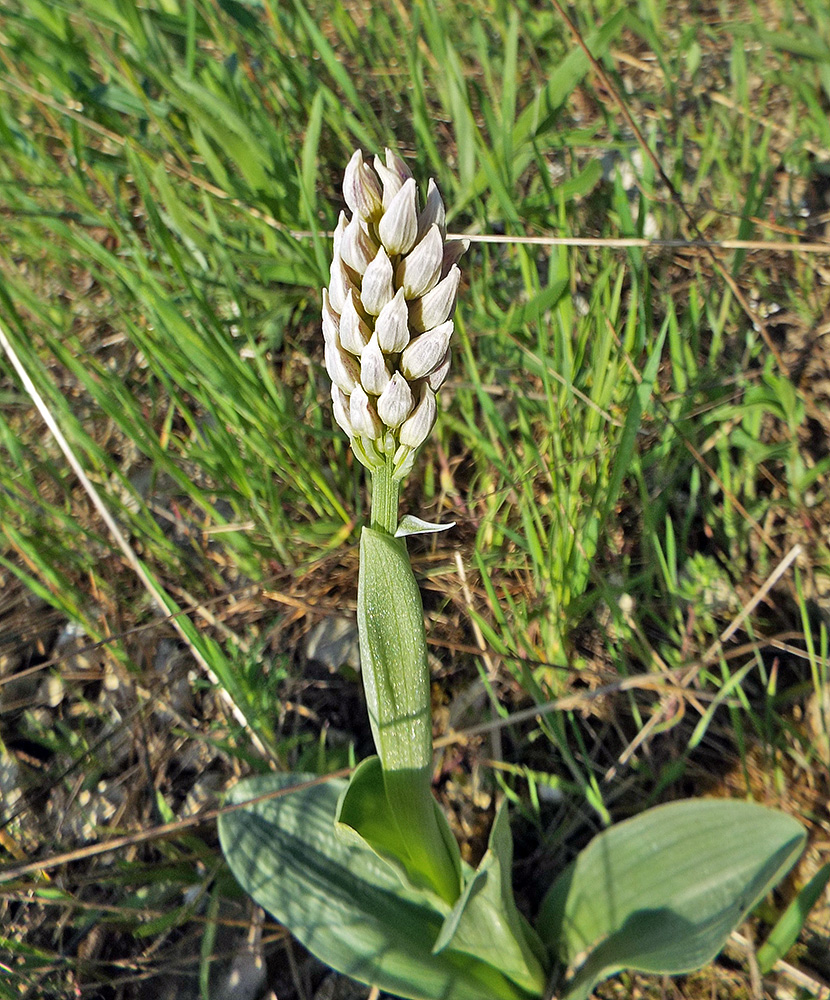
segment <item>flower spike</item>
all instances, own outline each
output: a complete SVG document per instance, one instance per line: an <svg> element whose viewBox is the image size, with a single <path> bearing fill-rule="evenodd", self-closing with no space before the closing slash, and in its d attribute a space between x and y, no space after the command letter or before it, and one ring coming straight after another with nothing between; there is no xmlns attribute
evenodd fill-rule
<svg viewBox="0 0 830 1000"><path fill-rule="evenodd" d="M354 152L344 173L343 194L351 217L341 211L334 237L331 283L323 294L323 326L326 366L333 383L332 403L335 422L348 434L357 459L374 471L386 465L395 481L401 479L411 470L417 450L428 436L437 417L436 394L448 375L451 357L452 319L460 278L458 263L469 241L446 241L445 207L434 180L429 180L425 202L419 198L416 182L405 162L388 148L383 157L375 156L371 167L360 150Z"/></svg>

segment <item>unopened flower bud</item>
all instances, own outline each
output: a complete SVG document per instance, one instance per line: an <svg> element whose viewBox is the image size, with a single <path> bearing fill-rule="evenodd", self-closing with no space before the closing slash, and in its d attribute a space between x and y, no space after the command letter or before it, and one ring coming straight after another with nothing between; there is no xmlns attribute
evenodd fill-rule
<svg viewBox="0 0 830 1000"><path fill-rule="evenodd" d="M330 272L329 296L332 308L337 312L341 313L345 300L346 294L349 289L358 290L351 278L341 257L337 254L332 261Z"/></svg>
<svg viewBox="0 0 830 1000"><path fill-rule="evenodd" d="M420 400L412 415L400 426L399 439L402 445L414 449L419 447L430 433L435 422L437 413L435 394L428 386L424 386Z"/></svg>
<svg viewBox="0 0 830 1000"><path fill-rule="evenodd" d="M325 364L330 378L346 395L350 395L358 384L360 377L360 368L356 359L350 354L345 351L335 343L327 343L325 347Z"/></svg>
<svg viewBox="0 0 830 1000"><path fill-rule="evenodd" d="M386 388L377 400L377 411L380 418L387 427L394 428L398 427L411 413L414 405L414 399L410 386L400 372L395 372Z"/></svg>
<svg viewBox="0 0 830 1000"><path fill-rule="evenodd" d="M388 205L384 207L384 213L378 226L378 234L389 255L407 254L414 246L418 229L417 204L417 192L414 178L408 178Z"/></svg>
<svg viewBox="0 0 830 1000"><path fill-rule="evenodd" d="M374 160L375 169L382 182L383 195L382 197L384 210L386 210L403 185L403 181L396 172L388 169L383 163L377 155Z"/></svg>
<svg viewBox="0 0 830 1000"><path fill-rule="evenodd" d="M401 356L400 363L400 369L407 379L415 380L425 377L437 368L444 358L452 336L454 325L450 320L412 340Z"/></svg>
<svg viewBox="0 0 830 1000"><path fill-rule="evenodd" d="M352 289L349 289L340 315L339 330L340 344L345 350L356 356L360 355L372 336L372 332L365 320L360 316L355 305L355 295Z"/></svg>
<svg viewBox="0 0 830 1000"><path fill-rule="evenodd" d="M393 272L391 263L385 249L381 246L375 258L368 266L364 274L360 294L361 301L365 311L372 316L377 316L385 305L394 297Z"/></svg>
<svg viewBox="0 0 830 1000"><path fill-rule="evenodd" d="M452 350L448 347L445 357L437 367L430 374L426 376L426 383L436 394L446 379L451 367Z"/></svg>
<svg viewBox="0 0 830 1000"><path fill-rule="evenodd" d="M322 320L322 326L325 343L338 343L339 333L340 317L331 305L327 289L323 289L322 294L323 301Z"/></svg>
<svg viewBox="0 0 830 1000"><path fill-rule="evenodd" d="M453 265L448 274L432 289L422 296L412 301L409 308L409 321L414 331L421 332L431 329L445 322L452 314L455 304L460 277L460 271L457 265Z"/></svg>
<svg viewBox="0 0 830 1000"><path fill-rule="evenodd" d="M347 227L343 234L339 249L340 255L345 263L356 272L362 276L377 253L378 246L356 215Z"/></svg>
<svg viewBox="0 0 830 1000"><path fill-rule="evenodd" d="M349 419L355 435L363 437L373 441L381 435L383 427L366 392L358 384L349 397Z"/></svg>
<svg viewBox="0 0 830 1000"><path fill-rule="evenodd" d="M428 192L425 206L418 219L417 240L422 240L433 224L437 224L443 241L446 236L445 208L439 192L434 180L430 179L428 185Z"/></svg>
<svg viewBox="0 0 830 1000"><path fill-rule="evenodd" d="M439 281L443 257L443 241L438 226L433 224L425 236L408 255L401 259L395 277L397 285L403 287L407 299L413 299L430 290Z"/></svg>
<svg viewBox="0 0 830 1000"><path fill-rule="evenodd" d="M377 156L373 159L376 172L382 183L383 193L382 203L385 211L406 180L412 176L411 172L403 160L387 148L385 152L386 164Z"/></svg>
<svg viewBox="0 0 830 1000"><path fill-rule="evenodd" d="M354 436L354 432L350 421L349 414L350 401L348 396L334 383L332 384L331 394L333 415L337 423L345 432L350 438Z"/></svg>
<svg viewBox="0 0 830 1000"><path fill-rule="evenodd" d="M412 173L406 162L389 148L385 147L384 153L386 162L386 167L397 174L403 182L412 177Z"/></svg>
<svg viewBox="0 0 830 1000"><path fill-rule="evenodd" d="M353 214L368 222L375 222L382 212L382 192L376 175L364 161L360 150L356 150L346 168L343 185L344 200Z"/></svg>
<svg viewBox="0 0 830 1000"><path fill-rule="evenodd" d="M442 277L448 274L453 265L457 263L469 247L470 243L468 239L446 241L444 245L441 272Z"/></svg>
<svg viewBox="0 0 830 1000"><path fill-rule="evenodd" d="M374 333L361 354L360 363L360 382L364 390L371 395L379 396L388 385L391 377L385 359L378 342L377 333Z"/></svg>
<svg viewBox="0 0 830 1000"><path fill-rule="evenodd" d="M381 349L387 354L397 354L404 350L410 340L409 325L409 313L402 288L398 288L394 298L385 305L378 316L375 323L375 329Z"/></svg>
<svg viewBox="0 0 830 1000"><path fill-rule="evenodd" d="M342 238L349 221L345 213L341 210L338 217L338 222L333 233L333 258L340 256L340 247L342 243Z"/></svg>

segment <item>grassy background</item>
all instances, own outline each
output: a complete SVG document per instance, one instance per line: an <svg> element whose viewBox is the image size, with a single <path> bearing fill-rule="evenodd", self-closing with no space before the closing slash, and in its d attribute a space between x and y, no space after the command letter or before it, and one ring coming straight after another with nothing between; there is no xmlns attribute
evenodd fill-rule
<svg viewBox="0 0 830 1000"><path fill-rule="evenodd" d="M366 754L368 737L353 669L321 669L302 655L315 626L350 621L355 593L357 532L367 509L364 478L330 416L318 316L343 168L353 149L397 148L422 182L435 176L448 207L451 231L471 236L456 325L453 375L442 392L440 421L406 488L406 509L459 527L410 549L423 586L434 647L436 732L497 720L486 740L470 733L441 751L436 786L471 857L480 849L496 790L516 802L517 889L529 909L557 866L602 825L663 799L703 793L745 795L789 809L809 824L817 845L827 838L827 677L830 610L830 251L816 251L830 224L830 17L820 0L708 4L579 2L570 16L608 78L599 76L556 9L527 2L240 3L235 0L79 0L0 3L0 325L149 577L144 585L97 514L4 356L0 403L0 845L7 878L0 885L0 996L222 997L229 960L263 952L277 995L312 996L320 975L234 891L209 823L166 837L129 838L209 804L237 776L270 766L328 772ZM671 986L682 997L760 989L738 965ZM813 984L829 970L822 925L789 958ZM509 713L568 697L567 711L516 720ZM10 878L22 863L75 851L74 860ZM520 244L518 236L599 238L593 245ZM761 589L796 544L799 551L766 592ZM774 245L735 249L718 245L733 238ZM648 237L648 246L613 246L617 237ZM119 834L128 839L117 851L92 852ZM723 646L717 637L749 607Z"/></svg>

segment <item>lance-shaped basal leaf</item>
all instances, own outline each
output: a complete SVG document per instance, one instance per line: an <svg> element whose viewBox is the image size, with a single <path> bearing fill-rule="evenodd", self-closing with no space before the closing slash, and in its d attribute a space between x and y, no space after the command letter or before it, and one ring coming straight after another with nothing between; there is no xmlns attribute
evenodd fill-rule
<svg viewBox="0 0 830 1000"><path fill-rule="evenodd" d="M334 814L346 782L333 780L219 816L219 834L225 856L241 887L319 959L336 970L393 995L418 1000L529 1000L529 996L492 966L451 950L432 954L444 917L422 896L406 891L396 873L370 851L347 845L335 834ZM228 795L227 804L238 803L314 779L312 775L268 775L242 781Z"/></svg>
<svg viewBox="0 0 830 1000"><path fill-rule="evenodd" d="M549 962L543 944L521 915L515 903L511 880L513 849L506 803L502 802L495 819L488 842L488 849L476 871L469 876L461 896L446 919L434 948L436 954L449 947L495 964L502 972L531 993L540 994L544 993L547 977L543 967Z"/></svg>
<svg viewBox="0 0 830 1000"><path fill-rule="evenodd" d="M806 833L794 818L751 803L723 800L695 800L662 805L599 834L552 886L543 902L536 927L542 939L567 967L571 977L560 992L561 1000L585 1000L597 982L623 969L662 974L677 974L702 967L717 955L734 929L795 862L802 849Z"/></svg>

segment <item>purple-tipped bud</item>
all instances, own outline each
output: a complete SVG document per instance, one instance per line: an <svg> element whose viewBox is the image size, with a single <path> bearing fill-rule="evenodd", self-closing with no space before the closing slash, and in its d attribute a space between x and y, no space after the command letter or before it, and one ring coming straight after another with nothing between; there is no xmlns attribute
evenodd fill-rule
<svg viewBox="0 0 830 1000"><path fill-rule="evenodd" d="M400 372L395 372L386 388L377 400L377 411L380 418L387 427L394 428L398 427L411 413L414 405L414 399L410 386Z"/></svg>
<svg viewBox="0 0 830 1000"><path fill-rule="evenodd" d="M362 276L377 253L378 245L372 238L357 216L355 216L346 228L342 236L339 249L340 255L345 263L356 272Z"/></svg>
<svg viewBox="0 0 830 1000"><path fill-rule="evenodd" d="M454 325L450 320L412 340L400 358L400 369L408 380L416 380L427 376L439 366L444 358L452 336Z"/></svg>
<svg viewBox="0 0 830 1000"><path fill-rule="evenodd" d="M386 389L391 377L382 351L378 342L377 334L375 332L362 352L360 360L360 381L364 390L371 395L378 396Z"/></svg>
<svg viewBox="0 0 830 1000"><path fill-rule="evenodd" d="M384 213L378 226L378 234L389 255L406 254L411 250L415 243L418 230L417 203L417 191L414 178L408 178L388 205L384 207Z"/></svg>
<svg viewBox="0 0 830 1000"><path fill-rule="evenodd" d="M351 211L367 222L376 222L382 211L382 194L380 184L372 168L363 162L362 150L356 150L346 168L343 185L344 200Z"/></svg>
<svg viewBox="0 0 830 1000"><path fill-rule="evenodd" d="M403 159L395 154L390 148L385 147L384 153L386 162L386 166L390 171L394 171L398 175L402 182L413 176L411 170Z"/></svg>
<svg viewBox="0 0 830 1000"><path fill-rule="evenodd" d="M365 391L358 384L349 397L349 419L355 436L361 436L375 441L381 434L383 427L379 418Z"/></svg>
<svg viewBox="0 0 830 1000"><path fill-rule="evenodd" d="M342 237L348 225L349 221L345 213L341 210L338 217L338 222L333 234L333 257L337 258L340 254L340 247L342 243Z"/></svg>
<svg viewBox="0 0 830 1000"><path fill-rule="evenodd" d="M375 325L375 330L382 351L387 354L397 354L404 350L410 340L409 325L409 314L402 287L396 293L394 298L384 306L377 318Z"/></svg>
<svg viewBox="0 0 830 1000"><path fill-rule="evenodd" d="M403 287L407 299L412 299L422 295L433 287L439 281L443 257L443 242L438 225L432 225L426 235L407 256L401 259L395 276L397 285Z"/></svg>
<svg viewBox="0 0 830 1000"><path fill-rule="evenodd" d="M382 183L383 193L383 207L385 211L402 186L404 182L411 174L403 174L398 170L383 163L379 157L375 155L374 162L375 170ZM387 157L395 155L387 150ZM404 163L404 169L408 170Z"/></svg>
<svg viewBox="0 0 830 1000"><path fill-rule="evenodd" d="M412 301L409 308L409 320L412 327L416 332L423 332L444 323L451 315L454 309L460 277L460 271L457 265L453 265L448 274L432 289L422 296Z"/></svg>
<svg viewBox="0 0 830 1000"><path fill-rule="evenodd" d="M417 241L421 241L433 224L437 224L441 233L442 240L446 238L446 220L444 204L434 180L430 179L428 185L428 192L425 206L418 219Z"/></svg>
<svg viewBox="0 0 830 1000"><path fill-rule="evenodd" d="M413 413L400 427L399 436L400 443L413 449L418 448L430 433L435 422L437 413L435 394L428 386L423 386L421 398Z"/></svg>
<svg viewBox="0 0 830 1000"><path fill-rule="evenodd" d="M378 316L385 305L394 297L393 272L392 265L384 248L381 246L375 258L368 266L363 276L360 298L365 312L373 316Z"/></svg>
<svg viewBox="0 0 830 1000"><path fill-rule="evenodd" d="M360 356L363 350L370 339L372 332L369 326L359 314L355 305L355 294L349 288L342 310L339 323L339 334L341 346L347 351L356 356Z"/></svg>

